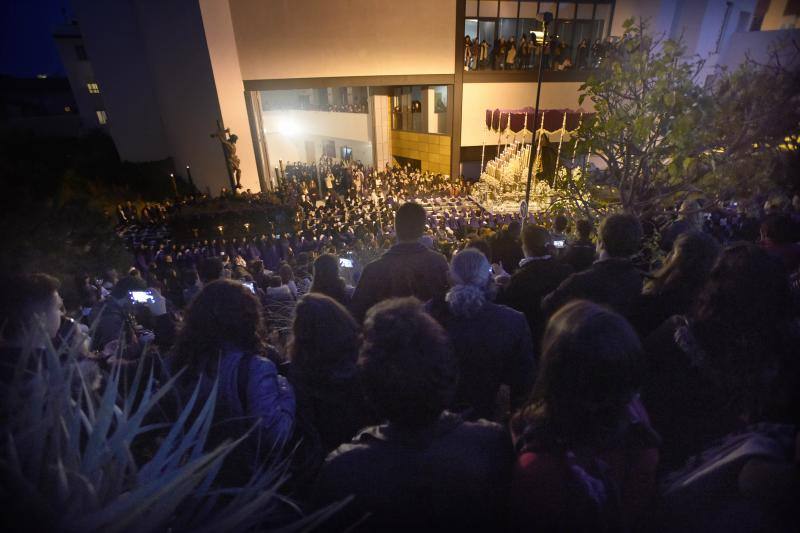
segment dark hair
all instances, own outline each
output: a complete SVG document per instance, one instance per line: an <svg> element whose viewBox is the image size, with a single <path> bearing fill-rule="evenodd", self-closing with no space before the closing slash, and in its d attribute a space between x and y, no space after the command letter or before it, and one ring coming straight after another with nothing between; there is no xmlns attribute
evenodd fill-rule
<svg viewBox="0 0 800 533"><path fill-rule="evenodd" d="M663 266L653 274L653 279L646 283L642 292L656 294L672 291L688 291L694 294L702 287L719 253L720 247L714 238L704 233L697 231L690 231L679 235L675 240L672 248Z"/></svg>
<svg viewBox="0 0 800 533"><path fill-rule="evenodd" d="M547 247L551 241L551 236L548 230L541 226L537 225L526 225L523 230L522 235L522 243L527 252L538 255L545 255L547 252Z"/></svg>
<svg viewBox="0 0 800 533"><path fill-rule="evenodd" d="M549 320L543 339L541 365L530 400L512 419L512 426L518 434L532 427L545 429L553 444L563 449L597 445L616 433L624 419L626 410L639 385L640 375L641 345L637 334L624 318L611 310L587 301L577 300L564 306Z"/></svg>
<svg viewBox="0 0 800 533"><path fill-rule="evenodd" d="M0 281L0 324L0 331L5 339L16 339L30 326L35 314L44 312L50 303L54 293L60 289L60 283L57 278L43 273L33 273L3 277Z"/></svg>
<svg viewBox="0 0 800 533"><path fill-rule="evenodd" d="M588 240L593 230L593 225L590 221L585 219L581 219L576 222L576 230L578 235L580 239L584 240Z"/></svg>
<svg viewBox="0 0 800 533"><path fill-rule="evenodd" d="M777 380L785 378L779 370L785 359L796 357L797 341L796 329L792 326L792 302L788 277L782 263L755 244L741 243L726 247L719 256L699 297L692 315L692 331L707 357L706 374L725 390L731 400L743 413L757 415L766 403L779 395L775 387Z"/></svg>
<svg viewBox="0 0 800 533"><path fill-rule="evenodd" d="M568 224L568 220L566 216L562 214L560 214L555 217L554 222L554 230L560 233L566 230Z"/></svg>
<svg viewBox="0 0 800 533"><path fill-rule="evenodd" d="M294 273L290 265L286 263L282 263L279 268L278 273L281 279L282 284L286 284L294 279Z"/></svg>
<svg viewBox="0 0 800 533"><path fill-rule="evenodd" d="M600 236L600 240L603 248L611 257L628 257L633 255L640 251L643 233L641 224L637 217L631 214L623 213L609 215L601 223L599 232Z"/></svg>
<svg viewBox="0 0 800 533"><path fill-rule="evenodd" d="M313 268L314 272L313 280L310 292L325 294L341 303L345 302L345 286L344 282L339 275L339 259L334 255L325 253L319 256L314 262Z"/></svg>
<svg viewBox="0 0 800 533"><path fill-rule="evenodd" d="M137 276L125 276L116 283L110 293L111 297L118 299L127 298L129 291L144 291L147 287L146 282L141 278Z"/></svg>
<svg viewBox="0 0 800 533"><path fill-rule="evenodd" d="M372 307L367 313L364 325L364 341L360 353L365 391L380 413L391 422L406 427L422 427L435 421L452 398L457 378L457 367L446 332L433 318L424 311L420 302L415 297L386 300Z"/></svg>
<svg viewBox="0 0 800 533"><path fill-rule="evenodd" d="M469 241L466 248L472 248L477 250L481 252L491 264L492 258L491 248L486 239L476 238Z"/></svg>
<svg viewBox="0 0 800 533"><path fill-rule="evenodd" d="M793 227L792 220L786 215L770 215L761 223L761 233L767 238L776 243L781 244L793 242Z"/></svg>
<svg viewBox="0 0 800 533"><path fill-rule="evenodd" d="M288 352L291 361L302 372L313 375L327 374L343 362L356 363L359 349L359 325L342 305L326 295L320 294L307 294L299 299L294 311L291 337L289 341Z"/></svg>
<svg viewBox="0 0 800 533"><path fill-rule="evenodd" d="M403 241L408 241L417 239L422 236L425 229L426 219L427 215L425 210L420 204L413 202L407 202L398 209L395 216L395 226L397 238Z"/></svg>
<svg viewBox="0 0 800 533"><path fill-rule="evenodd" d="M223 267L222 261L218 258L214 257L206 258L201 261L198 266L198 274L201 281L205 284L220 279L222 273Z"/></svg>
<svg viewBox="0 0 800 533"><path fill-rule="evenodd" d="M206 285L192 300L185 312L185 317L177 337L175 348L175 359L179 369L187 365L196 373L215 375L219 358L224 349L240 350L247 356L262 354L266 346L266 335L261 305L256 296L240 283L228 280L217 280Z"/></svg>

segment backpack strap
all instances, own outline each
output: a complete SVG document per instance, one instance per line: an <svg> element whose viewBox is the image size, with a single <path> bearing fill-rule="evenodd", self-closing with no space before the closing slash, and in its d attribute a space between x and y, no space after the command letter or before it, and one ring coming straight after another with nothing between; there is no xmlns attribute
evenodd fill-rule
<svg viewBox="0 0 800 533"><path fill-rule="evenodd" d="M243 354L239 361L237 372L237 395L244 414L247 414L249 405L247 392L249 380L251 356Z"/></svg>

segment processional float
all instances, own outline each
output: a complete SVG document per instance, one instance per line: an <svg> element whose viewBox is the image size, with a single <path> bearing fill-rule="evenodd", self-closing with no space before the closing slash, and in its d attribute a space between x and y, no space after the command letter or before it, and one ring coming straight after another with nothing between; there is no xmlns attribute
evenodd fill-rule
<svg viewBox="0 0 800 533"><path fill-rule="evenodd" d="M486 110L486 119L482 125L483 135L480 178L473 189L473 198L491 213L516 213L525 195L528 168L532 152L534 157L530 212L535 212L548 208L553 197L553 189L547 181L534 179L542 171L542 140L546 134L548 141L558 135L558 145L552 186L558 186L560 174L572 171L560 165L562 146L566 138L571 139L579 128L584 114L583 110L540 110L538 127L528 128L534 121L534 108L527 107L519 110ZM496 157L486 162L486 137L497 132ZM577 139L573 148L571 168L574 168L577 146ZM536 142L535 153L533 146Z"/></svg>

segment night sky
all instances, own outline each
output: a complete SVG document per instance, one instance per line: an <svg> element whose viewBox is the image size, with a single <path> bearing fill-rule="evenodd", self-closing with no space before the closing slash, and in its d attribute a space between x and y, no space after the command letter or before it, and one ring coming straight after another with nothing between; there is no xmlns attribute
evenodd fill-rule
<svg viewBox="0 0 800 533"><path fill-rule="evenodd" d="M34 77L41 72L52 76L64 74L52 36L53 28L67 20L63 12L72 13L68 0L0 0L0 34L2 41L0 45L0 73L20 77Z"/></svg>

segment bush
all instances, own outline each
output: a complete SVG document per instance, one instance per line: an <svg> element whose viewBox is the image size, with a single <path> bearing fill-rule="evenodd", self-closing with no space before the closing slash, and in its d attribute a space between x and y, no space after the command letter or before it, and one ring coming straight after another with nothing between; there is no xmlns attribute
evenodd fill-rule
<svg viewBox="0 0 800 533"><path fill-rule="evenodd" d="M285 522L288 508L291 525L283 526L288 531L310 530L341 506L336 505L305 517L277 491L286 479L286 461L268 465L254 473L247 486L221 489L213 483L227 455L233 452L245 436L238 436L212 450L204 449L215 407L216 390L205 400L198 397L197 389L172 426L148 422L148 415L173 386L175 378L158 387L152 371L139 364L130 389L139 393L124 396L120 365L115 366L101 387L93 388L93 364L86 360L79 362L73 348L48 346L43 350L23 348L10 381L2 385L0 412L2 439L0 446L0 499L3 505L4 530L117 531L203 531L258 530ZM156 430L166 431L152 455L140 466L132 450ZM203 402L198 416L189 416L196 402Z"/></svg>

